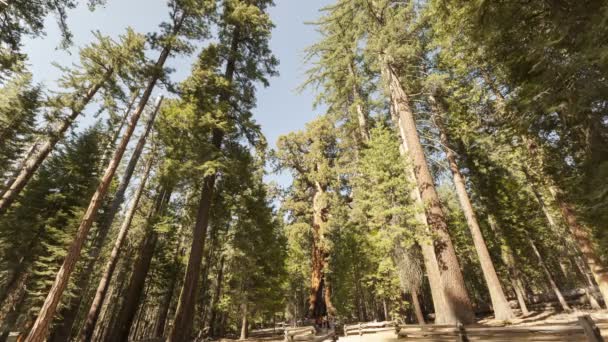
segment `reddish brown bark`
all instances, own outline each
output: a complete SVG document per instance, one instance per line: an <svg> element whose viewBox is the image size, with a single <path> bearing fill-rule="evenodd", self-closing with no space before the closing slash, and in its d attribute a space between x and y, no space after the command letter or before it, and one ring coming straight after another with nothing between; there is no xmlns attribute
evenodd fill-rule
<svg viewBox="0 0 608 342"><path fill-rule="evenodd" d="M78 229L75 237L68 250L68 252L42 307L36 320L25 342L43 342L46 338L48 329L51 324L62 295L68 284L70 276L80 256L81 251L90 229L94 222L98 211L108 190L112 180L142 113L160 76L158 73L153 75L149 82L135 111L117 149L104 174L96 191L91 200ZM169 56L171 49L170 47L165 47L156 63L156 67L160 70Z"/></svg>
<svg viewBox="0 0 608 342"><path fill-rule="evenodd" d="M571 204L564 200L564 196L558 191L556 187L549 187L556 199L560 210L569 228L571 233L581 252L598 286L604 300L605 305L608 306L608 269L604 264L598 254L593 243L591 234L588 228L581 224Z"/></svg>
<svg viewBox="0 0 608 342"><path fill-rule="evenodd" d="M143 132L140 136L128 163L110 206L97 228L95 237L89 250L87 263L81 272L77 275L75 283L77 288L84 290L89 286L90 280L98 261L102 249L105 243L115 217L124 201L126 191L129 185L136 167L143 152L148 136L152 129L157 114L162 104L163 97L161 95L157 100L155 106L149 117ZM71 299L70 303L61 312L62 322L54 329L49 342L53 341L60 342L66 341L70 338L74 324L84 296L78 296Z"/></svg>
<svg viewBox="0 0 608 342"><path fill-rule="evenodd" d="M116 322L117 323L113 330L105 340L109 342L124 342L128 341L130 331L136 315L142 296L146 280L158 239L158 234L154 229L155 223L160 215L162 215L168 204L171 196L171 191L165 188L158 194L154 205L146 221L146 233L138 248L138 255L134 265L129 284L124 294L124 301L118 311Z"/></svg>
<svg viewBox="0 0 608 342"><path fill-rule="evenodd" d="M154 156L150 156L147 164L140 184L135 194L130 207L126 214L117 236L116 240L100 280L92 302L86 317L82 328L77 339L81 341L90 341L98 318L100 310L106 295L108 288L119 258L123 243L129 231L134 216L148 179L154 160Z"/></svg>
<svg viewBox="0 0 608 342"><path fill-rule="evenodd" d="M465 180L460 171L454 151L450 147L450 142L445 128L442 121L442 116L445 115L444 110L432 94L429 98L433 112L433 119L440 132L440 140L444 147L449 167L452 174L457 196L471 234L491 300L496 319L504 320L508 320L515 317L510 307L497 274L480 227L476 214L467 191Z"/></svg>
<svg viewBox="0 0 608 342"><path fill-rule="evenodd" d="M388 85L398 121L396 124L400 129L403 139L406 143L413 165L416 179L420 194L425 205L427 223L436 237L434 244L442 282L431 284L431 287L440 287L443 294L443 302L440 307L435 301L436 312L441 314L441 323L471 323L475 319L470 299L467 292L458 260L448 231L447 222L431 175L417 130L415 120L409 104L409 99L389 61L383 61L383 76ZM422 245L423 257L425 254L425 249Z"/></svg>
<svg viewBox="0 0 608 342"><path fill-rule="evenodd" d="M216 173L204 177L202 189L193 233L192 244L190 250L190 255L175 315L173 327L168 338L168 342L184 342L189 340L191 333L194 317L198 283L200 276L200 272L208 226L209 218L209 212L211 207L215 184ZM228 83L232 83L236 69L237 55L238 49L241 43L239 30L238 26L233 32L230 50L230 55L227 61L224 77ZM215 128L212 133L211 143L218 151L221 149L224 133L222 130ZM220 102L227 103L231 96L228 91L220 95Z"/></svg>

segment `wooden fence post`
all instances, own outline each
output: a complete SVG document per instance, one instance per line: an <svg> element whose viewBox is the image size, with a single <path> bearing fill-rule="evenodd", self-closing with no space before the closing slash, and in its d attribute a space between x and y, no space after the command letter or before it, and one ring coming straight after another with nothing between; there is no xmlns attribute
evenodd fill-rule
<svg viewBox="0 0 608 342"><path fill-rule="evenodd" d="M582 327L589 342L602 342L604 341L598 328L592 319L589 315L578 316L578 322Z"/></svg>
<svg viewBox="0 0 608 342"><path fill-rule="evenodd" d="M468 342L468 338L467 338L465 329L462 323L458 323L457 325L458 331L458 342Z"/></svg>
<svg viewBox="0 0 608 342"><path fill-rule="evenodd" d="M358 326L359 330L359 336L362 336L363 335L362 330L362 326L360 322Z"/></svg>

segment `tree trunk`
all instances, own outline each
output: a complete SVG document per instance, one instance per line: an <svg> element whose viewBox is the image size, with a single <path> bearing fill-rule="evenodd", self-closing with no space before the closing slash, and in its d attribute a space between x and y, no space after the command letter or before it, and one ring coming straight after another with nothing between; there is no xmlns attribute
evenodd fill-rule
<svg viewBox="0 0 608 342"><path fill-rule="evenodd" d="M136 101L139 94L139 90L132 92L131 99L124 111L123 116L120 121L118 127L114 131L112 138L108 142L104 150L104 155L100 164L100 165L105 166L108 160L111 156L111 154L115 147L116 142L117 142L121 132L128 119L128 115L130 114L132 108Z"/></svg>
<svg viewBox="0 0 608 342"><path fill-rule="evenodd" d="M501 253L501 259L507 267L509 274L510 281L514 291L521 311L524 316L530 314L525 301L525 294L521 280L521 274L515 264L515 260L513 251L509 245L505 240L502 230L498 225L494 216L488 213L488 221L492 230L493 230L496 235L500 237Z"/></svg>
<svg viewBox="0 0 608 342"><path fill-rule="evenodd" d="M6 341L11 330L14 326L20 313L20 308L26 297L26 285L30 275L30 272L23 270L13 283L4 302L0 311L0 342Z"/></svg>
<svg viewBox="0 0 608 342"><path fill-rule="evenodd" d="M357 80L357 76L354 65L353 66L354 61L349 62L349 72L353 78L352 93L353 98L356 109L357 115L357 119L359 127L359 131L361 138L364 143L368 143L370 139L368 120L368 115L366 111L363 106L362 92L360 88Z"/></svg>
<svg viewBox="0 0 608 342"><path fill-rule="evenodd" d="M131 204L126 214L117 236L112 250L103 272L92 302L78 337L79 341L90 341L104 300L112 277L116 267L119 258L123 243L131 226L132 221L139 204L142 195L145 189L146 185L154 160L154 156L150 155L139 186L135 194Z"/></svg>
<svg viewBox="0 0 608 342"><path fill-rule="evenodd" d="M384 317L384 321L389 321L390 319L388 308L388 306L386 298L383 298L382 302L383 308Z"/></svg>
<svg viewBox="0 0 608 342"><path fill-rule="evenodd" d="M248 319L248 305L249 304L245 303L242 306L242 322L241 329L240 340L244 340L248 338L248 324L249 326Z"/></svg>
<svg viewBox="0 0 608 342"><path fill-rule="evenodd" d="M416 289L412 289L411 291L412 303L414 307L415 317L416 315L417 322L420 326L426 324L421 306L418 295L418 291Z"/></svg>
<svg viewBox="0 0 608 342"><path fill-rule="evenodd" d="M435 316L435 322L437 323L446 321L443 317L448 312L444 312L440 309L446 306L445 302L443 286L436 254L433 244L427 239L418 239L418 243L420 247L424 265L429 281ZM413 203L424 209L424 203L422 199L420 190L416 185L416 177L413 169L409 168L407 171L408 182L413 185L410 193L410 197ZM401 140L400 149L401 156L409 154L409 149L403 128L399 127ZM430 234L431 230L428 223L426 213L419 209L416 214L417 221L424 226L426 231ZM391 107L391 115L394 122L399 121L394 104Z"/></svg>
<svg viewBox="0 0 608 342"><path fill-rule="evenodd" d="M218 336L217 322L217 317L218 311L217 306L219 302L220 298L222 285L223 281L223 277L225 257L226 256L222 255L220 261L217 278L215 290L212 300L211 306L210 325L210 334L213 336Z"/></svg>
<svg viewBox="0 0 608 342"><path fill-rule="evenodd" d="M193 323L198 283L209 219L209 212L212 202L214 188L217 175L214 173L203 178L203 186L199 203L195 225L193 229L193 235L189 259L174 319L174 324L167 342L184 342L188 340L190 336ZM233 32L230 50L230 55L227 61L224 77L228 84L232 83L235 71L237 55L240 42L239 28L237 27ZM212 134L211 143L217 150L221 149L224 133L222 130L215 128ZM228 102L231 96L229 92L225 92L220 97L220 102Z"/></svg>
<svg viewBox="0 0 608 342"><path fill-rule="evenodd" d="M179 241L174 255L173 266L176 271L174 276L170 283L170 285L165 294L159 308L159 312L154 329L154 336L161 339L164 335L166 322L177 284L181 260L185 253L184 244L184 236L182 233L182 229L181 225L177 235L182 235Z"/></svg>
<svg viewBox="0 0 608 342"><path fill-rule="evenodd" d="M0 215L5 213L23 189L40 166L56 145L63 137L65 133L72 125L82 111L93 98L102 86L113 74L113 69L109 69L100 81L92 85L86 92L81 100L72 107L70 115L64 120L60 122L58 126L53 132L49 134L47 141L39 145L36 143L32 152L28 159L23 162L20 171L16 173L14 178L8 181L9 185L0 198Z"/></svg>
<svg viewBox="0 0 608 342"><path fill-rule="evenodd" d="M326 186L316 182L314 185L315 188L312 203L313 214L312 223L312 248L311 281L309 305L310 314L312 318L319 319L328 314L328 308L326 304L328 300L325 295L325 270L328 254L324 247L325 232L327 224L328 207L326 207L327 201L324 201Z"/></svg>
<svg viewBox="0 0 608 342"><path fill-rule="evenodd" d="M568 312L572 310L567 303L563 295L559 289L554 279L546 265L544 261L533 240L529 238L530 245L546 277L560 304L563 310Z"/></svg>
<svg viewBox="0 0 608 342"><path fill-rule="evenodd" d="M26 298L25 294L25 289L19 293L19 297L14 300L9 312L6 313L0 322L0 342L5 342L7 341L12 328L14 328L17 322Z"/></svg>
<svg viewBox="0 0 608 342"><path fill-rule="evenodd" d="M197 213L196 223L193 230L193 234L190 255L175 315L173 328L170 334L168 341L175 342L187 341L190 337L193 321L194 312L196 300L197 287L205 241L209 219L209 212L211 205L215 183L216 175L214 174L205 177L203 181L203 187ZM213 143L218 149L221 145L223 137L223 132L215 130L213 136Z"/></svg>
<svg viewBox="0 0 608 342"><path fill-rule="evenodd" d="M383 64L383 76L388 85L398 118L397 125L410 153L418 186L423 201L426 205L427 221L430 228L437 237L434 243L438 262L440 266L441 285L444 295L443 306L439 308L435 302L436 313L441 312L442 323L451 324L459 322L465 324L474 322L475 318L470 299L467 292L460 267L447 227L447 223L426 159L422 145L419 139L415 121L405 92L401 85L397 76L391 65L386 60ZM425 247L422 246L423 256ZM437 285L432 283L432 287Z"/></svg>
<svg viewBox="0 0 608 342"><path fill-rule="evenodd" d="M6 288L0 301L0 324L4 321L6 317L14 308L16 303L21 299L18 298L22 297L26 289L26 285L28 280L30 276L30 272L22 263L21 267L17 270L8 283Z"/></svg>
<svg viewBox="0 0 608 342"><path fill-rule="evenodd" d="M153 75L149 81L136 110L131 117L131 119L126 131L113 157L108 166L96 191L91 200L88 208L83 217L74 239L70 247L63 263L57 275L54 283L39 313L39 315L30 333L26 339L26 342L43 342L46 337L48 329L51 323L62 295L69 282L69 278L79 258L82 247L87 237L89 231L95 220L98 210L101 205L128 144L143 111L160 76L158 73ZM161 70L170 53L171 49L168 45L163 50L155 65L157 70Z"/></svg>
<svg viewBox="0 0 608 342"><path fill-rule="evenodd" d="M170 201L171 191L162 187L158 194L155 203L146 221L146 233L138 249L138 257L134 264L133 271L127 288L124 295L124 301L118 311L117 320L117 325L105 340L109 342L124 342L128 341L129 333L139 306L144 288L146 278L148 274L158 238L158 234L154 229L154 225L157 219L164 211Z"/></svg>
<svg viewBox="0 0 608 342"><path fill-rule="evenodd" d="M148 136L153 126L154 121L162 103L163 97L161 96L157 99L154 110L151 113L145 128L136 145L108 211L105 213L101 223L97 229L97 233L89 250L88 259L85 266L78 276L75 283L77 288L83 291L88 287L92 275L93 275L99 256L104 245L112 225L114 219L124 201L125 194L142 153ZM69 304L61 312L62 321L53 331L51 335L50 341L61 342L68 340L70 336L80 308L84 296L79 296L72 299Z"/></svg>
<svg viewBox="0 0 608 342"><path fill-rule="evenodd" d="M104 301L105 303L101 317L97 322L93 340L96 341L105 341L108 334L115 330L116 322L120 308L122 293L127 285L127 278L131 269L129 266L133 263L136 252L134 248L125 249L126 254L122 265L111 287L110 293Z"/></svg>
<svg viewBox="0 0 608 342"><path fill-rule="evenodd" d="M603 263L597 252L593 243L591 234L588 229L580 223L571 205L563 199L563 195L553 185L550 189L552 194L556 199L561 212L571 232L573 237L579 248L598 286L604 300L604 305L608 307L608 269Z"/></svg>
<svg viewBox="0 0 608 342"><path fill-rule="evenodd" d="M448 164L452 174L459 202L470 230L481 267L489 292L496 320L508 320L515 317L510 307L497 274L476 216L474 209L467 191L465 181L456 160L456 156L453 150L449 148L450 144L445 128L442 121L443 110L437 102L432 94L429 98L433 112L433 119L440 132L440 140L444 147Z"/></svg>

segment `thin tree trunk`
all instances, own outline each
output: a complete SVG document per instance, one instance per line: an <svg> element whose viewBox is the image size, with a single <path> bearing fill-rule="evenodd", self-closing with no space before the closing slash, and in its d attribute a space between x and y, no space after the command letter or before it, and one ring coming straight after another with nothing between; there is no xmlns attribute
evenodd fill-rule
<svg viewBox="0 0 608 342"><path fill-rule="evenodd" d="M94 84L87 90L82 99L71 109L71 113L67 118L60 122L58 127L51 133L46 141L40 145L36 144L35 150L29 158L23 162L21 170L16 174L14 178L8 181L10 185L4 192L0 200L0 215L5 213L23 189L40 166L56 145L63 137L65 133L72 125L82 111L93 98L102 86L113 74L113 69L109 69L100 81Z"/></svg>
<svg viewBox="0 0 608 342"><path fill-rule="evenodd" d="M139 204L142 195L145 189L147 182L154 160L154 156L150 155L139 186L135 194L129 209L126 214L117 236L112 250L98 285L95 295L85 319L84 324L78 336L78 341L90 341L104 300L112 277L116 267L122 248L123 243L127 236L134 216Z"/></svg>
<svg viewBox="0 0 608 342"><path fill-rule="evenodd" d="M591 271L603 297L605 305L608 307L608 269L604 264L598 254L591 240L591 236L587 228L580 224L579 220L573 208L563 197L563 196L556 187L550 185L549 190L555 199L565 221L578 247L582 253L586 263ZM495 95L499 106L499 110L506 112L506 105L504 96L498 90L487 72L482 73L485 80ZM537 160L538 157L531 151L530 144L526 148L533 160ZM527 141L527 137L522 137L525 143Z"/></svg>
<svg viewBox="0 0 608 342"><path fill-rule="evenodd" d="M137 319L135 319L135 328L129 331L131 336L126 341L133 341L139 340L139 336L141 335L140 330L141 325L145 320L146 315L147 317L147 311L146 307L148 303L149 293L152 285L149 281L141 298L141 305L139 305L139 310L137 313Z"/></svg>
<svg viewBox="0 0 608 342"><path fill-rule="evenodd" d="M132 108L136 101L139 94L139 89L138 91L133 92L130 101L125 109L125 110L117 128L115 129L112 138L108 142L104 150L104 155L100 164L100 165L105 166L107 162L111 155L111 154L115 147L116 142L117 142L121 132L128 119L128 115L130 114Z"/></svg>
<svg viewBox="0 0 608 342"><path fill-rule="evenodd" d="M248 338L248 327L249 323L248 322L248 305L246 301L242 306L242 320L241 327L240 340L244 340Z"/></svg>
<svg viewBox="0 0 608 342"><path fill-rule="evenodd" d="M11 331L15 326L18 320L21 310L26 298L26 293L25 288L19 293L19 297L15 299L11 308L9 312L6 313L0 322L0 342L5 342L7 341Z"/></svg>
<svg viewBox="0 0 608 342"><path fill-rule="evenodd" d="M116 319L118 316L118 310L120 310L120 305L121 301L120 298L123 291L127 284L127 277L129 274L130 269L129 265L133 264L133 260L135 252L134 249L126 249L126 254L121 268L117 275L115 280L112 284L112 287L110 293L107 297L102 315L103 317L98 320L93 340L96 341L105 341L108 333L114 331L114 327L116 326Z"/></svg>
<svg viewBox="0 0 608 342"><path fill-rule="evenodd" d="M515 317L510 307L497 274L476 216L475 212L466 188L465 180L461 173L456 160L456 156L453 150L449 148L450 144L445 128L442 122L443 111L432 94L429 98L434 114L433 119L440 132L440 140L444 147L448 164L452 174L459 202L470 230L481 267L489 292L496 320L508 320Z"/></svg>
<svg viewBox="0 0 608 342"><path fill-rule="evenodd" d="M220 262L217 277L215 291L212 299L211 306L211 312L209 324L210 324L210 334L213 336L218 336L217 321L218 308L217 307L220 299L221 291L223 280L223 275L224 269L225 257L223 254L220 259Z"/></svg>
<svg viewBox="0 0 608 342"><path fill-rule="evenodd" d="M95 269L101 251L109 233L114 219L124 201L125 194L142 153L156 116L162 103L163 98L161 95L156 102L155 107L151 113L145 128L139 139L128 163L120 183L110 206L109 210L105 213L101 223L97 229L97 235L94 239L89 251L88 259L85 266L78 276L75 283L77 288L84 291L88 286ZM61 312L62 321L53 331L51 335L50 341L61 342L68 340L70 336L80 308L84 296L77 296L70 301L69 305L64 308Z"/></svg>
<svg viewBox="0 0 608 342"><path fill-rule="evenodd" d="M138 248L138 257L134 264L133 271L127 288L124 295L124 301L118 311L116 325L105 340L109 342L126 342L141 300L146 278L148 274L158 238L158 234L154 229L154 225L159 216L163 213L169 202L171 195L171 191L166 188L161 187L156 199L155 203L146 221L146 233Z"/></svg>
<svg viewBox="0 0 608 342"><path fill-rule="evenodd" d="M515 264L515 260L513 251L509 245L505 240L503 231L498 225L494 216L488 213L488 221L493 232L500 237L501 253L501 258L508 269L510 281L514 291L521 311L524 316L528 316L529 312L525 299L525 295L521 280L521 274Z"/></svg>
<svg viewBox="0 0 608 342"><path fill-rule="evenodd" d="M414 307L414 310L417 321L418 324L422 325L426 324L420 302L418 297L418 293L417 289L412 289L411 291L412 303Z"/></svg>
<svg viewBox="0 0 608 342"><path fill-rule="evenodd" d="M359 128L359 132L364 143L368 143L370 139L368 120L368 116L367 112L364 108L362 102L362 92L358 84L357 76L353 62L349 63L349 72L353 78L352 93L353 98L356 109Z"/></svg>
<svg viewBox="0 0 608 342"><path fill-rule="evenodd" d="M446 313L439 309L445 307L445 303L443 287L439 267L435 250L432 243L426 239L418 239L417 243L419 244L425 268L429 281L434 312L435 314L435 323L446 321L442 316ZM410 193L410 197L413 203L424 209L424 204L420 190L416 185L416 177L413 167L406 170L408 181L412 186ZM410 152L403 127L398 126L401 142L399 151L402 156L407 156ZM418 222L424 226L426 232L431 233L431 229L428 223L426 213L422 210L418 210L415 215ZM391 105L390 109L392 120L397 123L399 120L395 103L391 95Z"/></svg>
<svg viewBox="0 0 608 342"><path fill-rule="evenodd" d="M5 300L0 311L0 335L0 341L5 341L8 335L3 338L4 332L10 332L17 320L19 313L19 309L25 298L26 290L26 285L30 275L29 271L23 271L16 279L9 289L8 295Z"/></svg>
<svg viewBox="0 0 608 342"><path fill-rule="evenodd" d="M54 283L39 313L38 317L25 341L28 342L43 342L46 337L48 329L51 323L62 295L69 282L69 278L80 256L81 250L90 229L95 220L98 210L101 205L128 144L143 111L161 74L157 73L151 77L139 103L137 108L132 116L128 127L96 191L91 200L63 263L57 275ZM171 51L171 47L167 46L162 51L159 58L156 63L157 70L161 70Z"/></svg>
<svg viewBox="0 0 608 342"><path fill-rule="evenodd" d="M603 263L596 250L592 240L591 234L588 229L580 223L571 205L563 199L563 196L556 187L551 186L550 190L552 194L556 199L561 212L571 232L573 237L579 248L598 286L604 300L604 304L608 307L608 269Z"/></svg>
<svg viewBox="0 0 608 342"><path fill-rule="evenodd" d="M389 63L385 61L383 65L383 75L388 85L398 120L397 125L411 157L416 178L421 197L426 206L426 217L428 225L437 237L434 243L442 281L438 283L429 278L432 287L440 287L443 294L443 301L438 301L433 297L437 314L441 312L440 323L450 324L460 322L464 324L473 322L475 318L470 299L467 292L460 267L447 227L447 223L426 159L418 134L415 121L409 104L407 95L402 87L396 74ZM430 257L424 257L426 248L421 244L424 260ZM439 302L444 305L439 306Z"/></svg>
<svg viewBox="0 0 608 342"><path fill-rule="evenodd" d="M587 298L592 309L596 310L600 310L601 306L590 291L596 287L591 277L587 271L584 266L584 262L580 256L576 255L572 256L572 261L578 270L581 275L585 280L588 286L583 290L585 290L585 294Z"/></svg>
<svg viewBox="0 0 608 342"><path fill-rule="evenodd" d="M198 283L209 219L209 213L212 202L214 188L217 174L214 174L204 177L202 190L197 213L195 225L193 229L193 235L189 259L174 319L174 324L167 342L184 342L188 340L190 336L193 323ZM233 33L230 51L230 55L226 63L225 78L229 85L232 83L235 71L237 54L240 43L240 35L238 26ZM224 136L224 132L219 129L214 129L212 134L211 143L218 150L220 150ZM220 96L220 102L226 102L230 100L230 94L226 92Z"/></svg>
<svg viewBox="0 0 608 342"><path fill-rule="evenodd" d="M545 275L561 306L564 311L571 311L571 309L567 303L563 295L559 289L554 279L546 265L544 261L533 240L529 238L530 245Z"/></svg>
<svg viewBox="0 0 608 342"><path fill-rule="evenodd" d="M389 315L388 306L386 298L383 298L382 302L383 308L384 317L384 321L389 321L390 319Z"/></svg>
<svg viewBox="0 0 608 342"><path fill-rule="evenodd" d="M180 227L177 234L182 236L179 241L174 255L173 266L176 271L174 276L170 283L169 287L166 291L159 308L159 312L154 329L154 336L161 339L164 335L166 323L168 315L178 281L177 277L179 274L180 264L180 260L185 254L184 242L185 242L184 236L181 232L183 227Z"/></svg>
<svg viewBox="0 0 608 342"><path fill-rule="evenodd" d="M0 299L0 322L3 322L7 314L11 311L15 304L18 298L22 295L21 292L25 291L25 287L27 282L30 275L30 272L24 263L24 259L20 264L18 269L15 271L7 285Z"/></svg>

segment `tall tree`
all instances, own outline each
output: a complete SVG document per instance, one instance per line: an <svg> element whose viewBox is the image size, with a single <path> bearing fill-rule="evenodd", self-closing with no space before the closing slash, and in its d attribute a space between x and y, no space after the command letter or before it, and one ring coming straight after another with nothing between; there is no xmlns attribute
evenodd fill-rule
<svg viewBox="0 0 608 342"><path fill-rule="evenodd" d="M145 146L149 134L153 127L154 121L162 103L162 96L157 99L154 107L151 111L143 131L140 136L123 174L119 185L115 193L111 203L100 223L97 227L96 234L89 248L86 263L77 276L75 282L75 286L80 289L87 288L103 246L111 228L113 220L124 200L126 191ZM61 341L69 338L79 310L82 302L83 296L72 299L69 304L61 311L62 321L53 331L51 335L53 340Z"/></svg>
<svg viewBox="0 0 608 342"><path fill-rule="evenodd" d="M220 42L217 48L218 54L214 61L215 69L211 64L211 70L216 69L220 63L226 63L223 75L225 86L219 89L216 112L210 119L214 121L211 131L210 144L216 154L220 152L225 135L236 129L235 125L240 125L244 135L249 138L251 109L255 106L255 84L259 82L265 85L269 84L266 77L275 73L274 69L277 62L272 55L268 46L272 24L266 11L268 6L272 5L272 1L264 0L228 0L223 2L219 20L219 36ZM174 342L185 341L190 338L196 300L196 290L200 274L200 270L213 192L217 175L217 166L211 166L203 180L200 200L193 230L193 237L188 264L174 320L174 324L168 340ZM194 95L204 88L200 84L201 80L194 76L185 85Z"/></svg>
<svg viewBox="0 0 608 342"><path fill-rule="evenodd" d="M0 222L0 244L2 248L3 274L8 279L0 298L1 305L0 319L3 323L3 331L11 331L20 316L27 320L28 312L38 310L42 301L41 294L48 290L50 280L49 273L56 271L58 262L62 257L66 239L73 231L72 227L94 189L97 181L98 164L100 159L102 130L99 124L68 140L43 166L19 201L19 206L7 213Z"/></svg>
<svg viewBox="0 0 608 342"><path fill-rule="evenodd" d="M98 42L82 49L80 53L81 58L82 70L66 70L66 75L59 81L62 88L73 89L73 93L61 94L51 101L52 108L56 108L51 115L52 119L47 129L45 141L36 142L32 150L21 164L20 168L13 177L9 180L0 200L0 214L5 213L49 154L89 103L101 88L107 85L112 86L116 82L115 75L124 75L143 59L143 37L130 30L122 36L120 44L116 44L109 38L96 34ZM67 115L63 114L64 109L68 111Z"/></svg>
<svg viewBox="0 0 608 342"><path fill-rule="evenodd" d="M201 38L207 34L206 24L209 2L201 0L192 3L170 2L171 12L171 23L163 25L163 34L154 37L155 43L159 44L162 48L159 58L151 69L151 75L137 107L131 117L129 125L107 168L84 216L75 238L70 248L62 266L56 277L56 281L48 296L46 301L26 341L40 341L44 340L62 294L66 287L70 276L79 258L82 247L95 217L121 159L125 151L139 119L157 83L163 72L163 67L170 54L181 51L186 53L190 48L187 42L180 41L179 37L196 38Z"/></svg>
<svg viewBox="0 0 608 342"><path fill-rule="evenodd" d="M497 274L478 221L477 217L467 190L464 177L463 177L454 152L451 148L452 144L450 142L443 123L445 112L444 105L437 98L438 95L430 95L429 100L431 107L434 122L437 126L440 132L440 140L445 149L446 157L452 175L459 201L467 221L479 259L483 273L490 295L495 316L496 319L505 320L515 318L512 312Z"/></svg>

